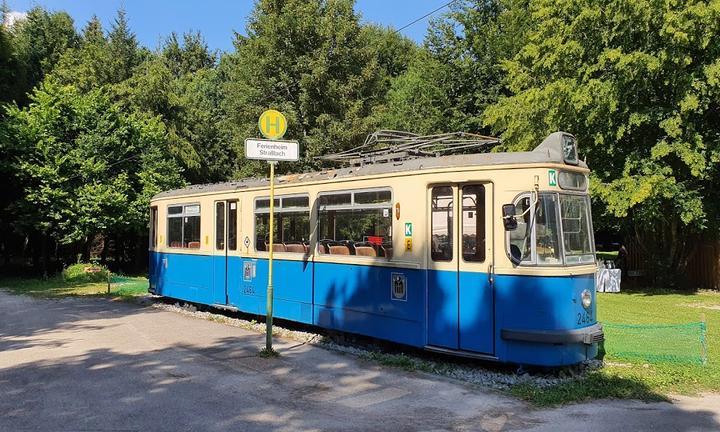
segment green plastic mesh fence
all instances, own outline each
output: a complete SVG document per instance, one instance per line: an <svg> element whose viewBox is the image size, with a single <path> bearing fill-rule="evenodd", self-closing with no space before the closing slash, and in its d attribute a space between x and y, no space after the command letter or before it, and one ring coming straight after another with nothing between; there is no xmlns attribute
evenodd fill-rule
<svg viewBox="0 0 720 432"><path fill-rule="evenodd" d="M602 323L605 334L604 350L607 356L618 358L642 360L650 362L705 364L707 360L706 327L704 322L694 322L682 324L626 324Z"/></svg>
<svg viewBox="0 0 720 432"><path fill-rule="evenodd" d="M118 295L132 295L146 293L148 289L148 280L144 278L136 278L113 275L111 278L111 292Z"/></svg>

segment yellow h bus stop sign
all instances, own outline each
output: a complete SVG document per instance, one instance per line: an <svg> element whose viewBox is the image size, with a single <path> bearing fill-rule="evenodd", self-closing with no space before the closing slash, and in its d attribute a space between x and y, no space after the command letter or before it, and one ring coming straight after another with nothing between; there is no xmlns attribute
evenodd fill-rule
<svg viewBox="0 0 720 432"><path fill-rule="evenodd" d="M276 110L271 109L263 112L259 118L258 123L259 130L264 137L268 139L278 139L283 137L287 129L287 121L284 115L280 112Z"/></svg>

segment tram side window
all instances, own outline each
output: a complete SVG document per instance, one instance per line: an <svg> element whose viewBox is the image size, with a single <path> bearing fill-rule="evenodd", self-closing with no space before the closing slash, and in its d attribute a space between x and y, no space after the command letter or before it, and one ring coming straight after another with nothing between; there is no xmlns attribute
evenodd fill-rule
<svg viewBox="0 0 720 432"><path fill-rule="evenodd" d="M462 197L463 201L462 214L462 255L464 260L470 262L483 262L485 258L485 189L483 185L469 185L462 188Z"/></svg>
<svg viewBox="0 0 720 432"><path fill-rule="evenodd" d="M215 223L216 231L216 250L224 250L225 246L225 202L216 202L216 219Z"/></svg>
<svg viewBox="0 0 720 432"><path fill-rule="evenodd" d="M431 257L433 261L451 261L453 258L453 211L454 201L452 188L448 186L441 186L432 188L431 207Z"/></svg>
<svg viewBox="0 0 720 432"><path fill-rule="evenodd" d="M308 251L310 232L310 219L309 196L304 195L300 196L284 196L275 198L273 248L274 252L304 253ZM258 198L255 202L255 245L257 251L269 251L269 207L270 202L268 198Z"/></svg>
<svg viewBox="0 0 720 432"><path fill-rule="evenodd" d="M168 223L167 243L170 247L177 248L188 248L195 249L200 248L200 205L196 204L186 205L168 206L167 224Z"/></svg>
<svg viewBox="0 0 720 432"><path fill-rule="evenodd" d="M157 207L151 207L150 218L150 245L151 249L155 249L157 245L157 235L158 215L158 211Z"/></svg>
<svg viewBox="0 0 720 432"><path fill-rule="evenodd" d="M531 203L529 197L524 197L515 203L518 226L516 230L508 232L510 252L514 259L524 262L542 265L553 265L562 264L562 258L560 254L560 245L558 211L558 194L540 193L535 203ZM535 250L535 262L531 252L533 246ZM531 204L535 205L531 210Z"/></svg>
<svg viewBox="0 0 720 432"><path fill-rule="evenodd" d="M529 261L532 259L531 252L531 228L530 221L531 217L530 212L530 197L526 196L515 202L515 213L518 224L517 228L513 231L509 231L509 244L511 256L519 261Z"/></svg>
<svg viewBox="0 0 720 432"><path fill-rule="evenodd" d="M320 254L347 255L392 258L392 192L388 189L379 189L320 194L318 198L319 210L318 218L319 224L319 240L318 249Z"/></svg>
<svg viewBox="0 0 720 432"><path fill-rule="evenodd" d="M589 221L590 217L590 206L587 196L577 195L560 195L561 215L565 257L566 264L585 264L594 262L593 246L591 240L592 232Z"/></svg>
<svg viewBox="0 0 720 432"><path fill-rule="evenodd" d="M229 202L228 217L228 249L232 251L237 250L237 234L238 232L237 227L238 219L237 221L238 211L238 203L234 201Z"/></svg>
<svg viewBox="0 0 720 432"><path fill-rule="evenodd" d="M559 231L558 210L558 199L557 194L541 194L536 207L536 247L538 264L561 264Z"/></svg>

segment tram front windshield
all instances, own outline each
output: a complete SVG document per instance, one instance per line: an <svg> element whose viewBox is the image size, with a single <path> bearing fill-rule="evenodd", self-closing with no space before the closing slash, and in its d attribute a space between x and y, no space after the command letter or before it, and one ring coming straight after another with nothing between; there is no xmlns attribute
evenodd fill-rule
<svg viewBox="0 0 720 432"><path fill-rule="evenodd" d="M567 265L586 264L594 262L589 199L586 195L578 195L551 193L539 193L535 201L528 195L521 198L515 203L515 212L518 223L517 229L509 232L509 252L514 259L522 264L553 265Z"/></svg>

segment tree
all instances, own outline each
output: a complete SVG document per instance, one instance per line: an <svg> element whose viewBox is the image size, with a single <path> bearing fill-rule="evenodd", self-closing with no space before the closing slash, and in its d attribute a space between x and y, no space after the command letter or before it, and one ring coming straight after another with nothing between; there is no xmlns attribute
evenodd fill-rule
<svg viewBox="0 0 720 432"><path fill-rule="evenodd" d="M241 150L244 138L257 135L257 119L263 110L274 107L288 116L289 126L287 137L299 139L303 150L302 161L289 169L300 170L318 166L313 157L329 152L351 147L361 142L372 128L370 112L384 95L382 91L384 79L378 59L364 44L361 26L351 0L315 0L311 1L291 0L262 0L257 2L248 24L247 37L238 35L235 42L236 52L221 59L221 72L226 79L224 105L227 120L225 126L232 136L234 148ZM241 161L235 176L251 175L263 170L263 165L253 161Z"/></svg>
<svg viewBox="0 0 720 432"><path fill-rule="evenodd" d="M119 9L114 22L108 35L108 50L111 58L109 74L109 83L116 83L122 82L132 76L134 68L138 66L143 60L147 53L139 48L135 35L129 28L125 9Z"/></svg>
<svg viewBox="0 0 720 432"><path fill-rule="evenodd" d="M82 94L73 87L46 80L32 93L29 107L10 106L5 130L18 152L17 170L20 174L23 187L22 198L10 209L16 215L16 227L25 232L40 232L44 238L45 266L47 271L47 251L49 238L60 244L88 244L95 234L112 235L138 235L146 230L147 208L150 197L157 192L183 184L179 167L164 149L164 127L157 119L140 117L122 112L102 89Z"/></svg>
<svg viewBox="0 0 720 432"><path fill-rule="evenodd" d="M150 54L145 50L139 47L135 36L129 28L125 11L120 9L110 30L106 36L99 19L95 16L87 23L76 46L64 53L53 73L53 77L63 83L73 85L82 91L88 91L106 85L118 85L131 78L134 74L135 70Z"/></svg>
<svg viewBox="0 0 720 432"><path fill-rule="evenodd" d="M380 128L385 129L400 130L423 134L430 134L452 129L447 123L447 112L452 103L448 94L446 81L451 72L449 67L436 59L427 50L422 50L414 58L405 72L391 81L391 85L386 97L385 103L377 107L373 114Z"/></svg>
<svg viewBox="0 0 720 432"><path fill-rule="evenodd" d="M36 7L29 11L25 19L16 23L11 30L14 50L18 63L18 73L16 81L18 88L17 93L23 96L39 83L47 74L51 72L65 51L77 46L78 39L72 18L66 12L50 12L40 7Z"/></svg>
<svg viewBox="0 0 720 432"><path fill-rule="evenodd" d="M205 69L213 68L217 59L217 55L210 51L204 39L200 33L184 33L182 45L174 31L167 39L162 49L162 55L171 71L176 78Z"/></svg>
<svg viewBox="0 0 720 432"><path fill-rule="evenodd" d="M129 109L160 117L166 126L169 151L184 165L186 178L192 182L209 182L229 179L233 165L233 151L226 145L227 140L223 130L217 126L224 120L220 104L222 98L220 77L214 66L216 60L199 34L187 34L183 36L184 43L180 45L176 36L171 36L158 54L151 56L137 68L133 76L115 88L121 103L127 104Z"/></svg>
<svg viewBox="0 0 720 432"><path fill-rule="evenodd" d="M496 131L502 132L506 148L517 150L530 149L551 131L564 130L574 133L593 170L592 189L607 217L621 218L643 250L653 274L659 277L681 275L693 250L694 238L718 227L720 219L719 199L720 124L717 120L720 108L720 1L701 1L665 2L653 0L618 0L601 4L585 0L560 1L540 0L531 3L533 25L526 44L513 59L503 64L512 94L487 109L483 118Z"/></svg>
<svg viewBox="0 0 720 432"><path fill-rule="evenodd" d="M16 93L16 85L17 65L14 56L13 48L10 34L5 30L5 20L7 5L3 3L0 12L0 103L13 100Z"/></svg>
<svg viewBox="0 0 720 432"><path fill-rule="evenodd" d="M481 117L483 110L507 92L504 83L505 75L500 63L505 59L512 58L519 49L528 26L525 0L474 0L455 3L445 16L432 22L425 40L425 49L413 61L405 74L394 80L386 103L376 114L385 127L402 129L424 133L431 133L455 131L489 132L482 123Z"/></svg>
<svg viewBox="0 0 720 432"><path fill-rule="evenodd" d="M83 29L78 46L69 50L64 53L53 72L53 77L62 83L71 84L81 91L90 91L103 85L113 82L111 78L112 60L108 42L103 30L101 22L97 16L93 16Z"/></svg>

